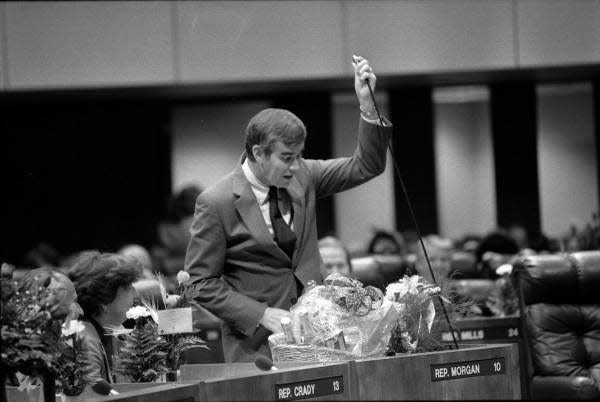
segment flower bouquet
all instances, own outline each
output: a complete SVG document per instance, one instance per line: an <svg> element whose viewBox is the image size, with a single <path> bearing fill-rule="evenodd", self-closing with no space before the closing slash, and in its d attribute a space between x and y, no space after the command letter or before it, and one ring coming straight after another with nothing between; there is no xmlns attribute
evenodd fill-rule
<svg viewBox="0 0 600 402"><path fill-rule="evenodd" d="M436 316L433 298L438 297L444 302L450 304L449 299L442 295L442 289L438 286L427 283L420 275L405 276L398 281L390 284L386 287L385 297L392 302L399 313L399 318L393 329L386 354L405 353L439 350L444 348L432 335L431 331Z"/></svg>
<svg viewBox="0 0 600 402"><path fill-rule="evenodd" d="M78 320L71 320L62 325L61 350L57 363L57 382L64 395L69 396L76 396L81 394L89 382L84 342L79 333L84 329L84 325Z"/></svg>
<svg viewBox="0 0 600 402"><path fill-rule="evenodd" d="M313 285L308 287L297 303L290 309L291 317L290 322L282 321L282 333L273 334L268 338L274 361L296 360L309 361L328 361L349 360L362 357L383 355L393 327L398 317L398 311L392 307L392 303L384 298L380 290L370 286L364 287L359 281L337 274L331 274L325 280L323 285Z"/></svg>
<svg viewBox="0 0 600 402"><path fill-rule="evenodd" d="M127 311L126 315L128 320L133 320L134 324L134 328L127 330L112 329L111 335L123 335L125 338L117 355L115 367L116 372L123 375L129 380L133 382L151 382L155 381L168 371L164 363L166 358L167 341L158 334L158 318L155 312L145 306L134 306Z"/></svg>
<svg viewBox="0 0 600 402"><path fill-rule="evenodd" d="M125 340L117 356L118 366L117 372L123 374L134 382L152 382L176 372L179 368L181 353L192 347L198 347L208 348L203 339L194 334L192 318L192 307L197 305L194 299L196 289L190 282L190 276L186 271L181 271L177 274L179 295L168 295L161 277L158 277L161 294L166 310L158 310L155 304L142 299L142 306L132 307L127 313L127 319L135 324L132 330L112 330L113 335L125 335Z"/></svg>
<svg viewBox="0 0 600 402"><path fill-rule="evenodd" d="M37 278L26 288L13 281L2 281L2 306L1 310L2 336L1 368L3 376L7 376L12 384L18 385L21 391L31 392L43 383L54 392L55 382L65 395L79 395L88 383L84 345L78 334L84 326L74 319L61 325L61 321L53 316L57 290L37 282Z"/></svg>

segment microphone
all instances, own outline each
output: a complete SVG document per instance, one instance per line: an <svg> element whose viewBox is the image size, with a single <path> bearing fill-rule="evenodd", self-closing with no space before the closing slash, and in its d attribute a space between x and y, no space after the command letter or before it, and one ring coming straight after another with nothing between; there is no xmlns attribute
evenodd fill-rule
<svg viewBox="0 0 600 402"><path fill-rule="evenodd" d="M101 395L118 395L119 393L111 387L111 385L105 380L103 379L91 386L92 390Z"/></svg>
<svg viewBox="0 0 600 402"><path fill-rule="evenodd" d="M263 371L273 371L278 370L278 368L274 366L272 360L266 356L262 355L258 355L255 359L254 363L255 363L256 367Z"/></svg>

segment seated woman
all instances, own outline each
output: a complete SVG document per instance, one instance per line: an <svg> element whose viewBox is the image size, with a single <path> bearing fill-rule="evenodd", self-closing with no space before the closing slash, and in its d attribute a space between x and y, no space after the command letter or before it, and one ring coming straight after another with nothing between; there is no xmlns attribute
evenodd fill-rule
<svg viewBox="0 0 600 402"><path fill-rule="evenodd" d="M142 275L142 268L136 259L115 254L103 254L95 252L83 252L76 260L68 272L69 277L73 282L77 291L78 299L84 314L83 321L85 328L82 334L88 353L88 368L91 387L102 380L110 383L114 382L111 371L112 363L112 346L111 339L105 335L104 327L119 327L126 318L126 312L132 306L135 293L132 284Z"/></svg>

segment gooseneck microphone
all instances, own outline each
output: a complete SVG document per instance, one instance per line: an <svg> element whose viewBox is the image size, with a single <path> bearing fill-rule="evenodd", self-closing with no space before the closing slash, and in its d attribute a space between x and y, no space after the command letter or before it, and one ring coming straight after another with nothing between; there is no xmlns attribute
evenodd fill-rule
<svg viewBox="0 0 600 402"><path fill-rule="evenodd" d="M395 172L399 180L405 200L406 200L410 215L421 245L430 274L435 285L439 286L437 283L431 264L430 259L423 241L416 217L414 213L410 199L396 160L394 154L392 147L392 138L390 138L388 142L388 147L390 151ZM456 349L459 349L458 344L453 326L450 320L443 301L439 295L437 297L443 312L455 345ZM370 95L374 105L379 122L384 127L384 121L381 115L370 83L367 78L365 81L368 87ZM360 62L354 55L352 58L355 63ZM379 125L377 125L378 132L381 130Z"/></svg>
<svg viewBox="0 0 600 402"><path fill-rule="evenodd" d="M272 360L266 356L262 355L260 355L255 358L254 364L255 362L256 367L263 371L273 371L278 370L278 368L274 366Z"/></svg>
<svg viewBox="0 0 600 402"><path fill-rule="evenodd" d="M101 395L118 395L119 393L111 387L111 386L106 380L102 379L93 385L91 387L93 391Z"/></svg>

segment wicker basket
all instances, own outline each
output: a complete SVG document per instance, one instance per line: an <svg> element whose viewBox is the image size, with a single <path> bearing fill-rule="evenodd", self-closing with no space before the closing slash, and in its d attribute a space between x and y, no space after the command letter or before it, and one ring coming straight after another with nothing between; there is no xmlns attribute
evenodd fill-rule
<svg viewBox="0 0 600 402"><path fill-rule="evenodd" d="M294 361L329 362L353 360L357 358L352 352L319 346L309 345L286 344L284 335L283 333L271 334L268 339L273 359L274 362L287 361Z"/></svg>

